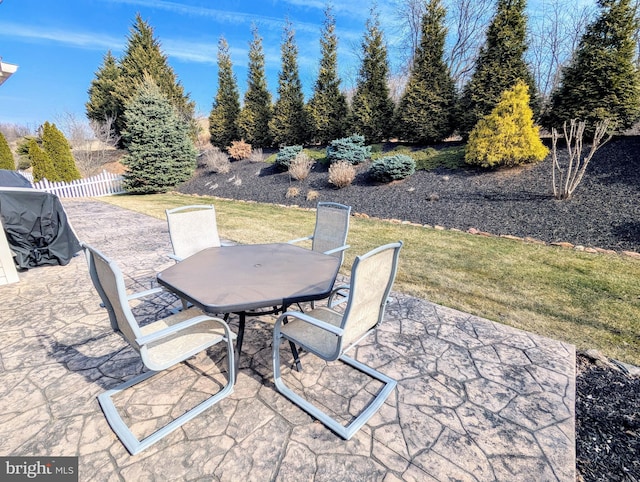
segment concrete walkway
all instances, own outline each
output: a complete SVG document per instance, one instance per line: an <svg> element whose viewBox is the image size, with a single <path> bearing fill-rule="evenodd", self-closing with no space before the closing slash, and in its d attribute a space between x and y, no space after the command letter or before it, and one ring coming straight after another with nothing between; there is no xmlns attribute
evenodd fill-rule
<svg viewBox="0 0 640 482"><path fill-rule="evenodd" d="M349 441L345 442L276 392L271 375L271 317L249 319L235 393L141 454L130 456L107 425L95 396L143 369L138 357L113 331L89 278L84 257L78 256L65 267L40 267L20 274L20 282L0 287L0 455L79 455L80 480L115 481L119 480L324 481L468 481L575 481L575 347L398 293L392 293L383 324L350 354L398 380L398 387L378 413ZM165 255L171 247L165 222L96 201L64 201L65 207L78 236L118 262L132 291L149 289L157 271L172 264ZM181 405L192 407L203 393L215 389L216 369L210 361L223 358L215 347L211 359L203 354L132 391L121 403L138 433L149 433L155 425L179 414ZM358 373L339 366L327 366L303 355L303 373L286 371L290 380L344 419L360 408L377 388ZM168 303L180 304L171 294L165 294L135 308L138 315L151 319L164 313ZM213 374L203 377L198 368Z"/></svg>

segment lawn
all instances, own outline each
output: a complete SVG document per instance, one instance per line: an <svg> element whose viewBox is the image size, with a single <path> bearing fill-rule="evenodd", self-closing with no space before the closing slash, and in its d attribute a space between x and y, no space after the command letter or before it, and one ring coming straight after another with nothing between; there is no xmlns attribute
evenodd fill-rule
<svg viewBox="0 0 640 482"><path fill-rule="evenodd" d="M476 236L454 231L443 231L411 225L353 217L348 242L352 246L347 252L342 272L348 273L355 256L382 244L400 239L405 242L401 255L395 290L541 335L575 344L578 349L598 349L608 356L630 364L640 365L640 293L637 286L640 275L640 261L615 254L592 254L547 245L531 244L503 238ZM218 214L218 226L222 237L242 243L255 243L284 241L312 233L316 213L308 210L206 197L175 194L141 196L113 196L103 199L107 202L164 219L164 209L183 205L205 203L214 203Z"/></svg>

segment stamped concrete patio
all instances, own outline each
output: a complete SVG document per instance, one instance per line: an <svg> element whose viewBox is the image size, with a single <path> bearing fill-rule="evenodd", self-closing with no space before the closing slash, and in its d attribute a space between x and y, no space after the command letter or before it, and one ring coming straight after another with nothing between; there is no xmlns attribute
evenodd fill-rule
<svg viewBox="0 0 640 482"><path fill-rule="evenodd" d="M131 457L108 427L95 396L143 369L136 355L112 329L91 283L84 258L78 255L68 266L36 268L20 274L20 282L0 287L0 455L79 456L80 480L194 480L459 481L575 480L575 347L398 293L392 293L383 324L350 354L398 380L397 388L374 418L348 442L341 439L277 393L271 377L271 318L249 319L235 393L141 454ZM90 243L118 262L132 291L150 288L157 271L173 263L164 255L171 248L165 222L93 200L63 202L80 240ZM226 369L221 347L153 379L153 385L134 390L120 402L138 433L144 434L215 389L221 375L211 360ZM290 382L345 419L358 410L377 386L341 366L325 366L303 355L303 372L287 372ZM151 319L179 302L168 293L137 307L137 314Z"/></svg>

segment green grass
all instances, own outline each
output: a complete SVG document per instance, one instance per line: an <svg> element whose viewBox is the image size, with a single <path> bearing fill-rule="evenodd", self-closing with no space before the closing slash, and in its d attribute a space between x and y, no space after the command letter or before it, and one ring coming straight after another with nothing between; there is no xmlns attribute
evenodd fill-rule
<svg viewBox="0 0 640 482"><path fill-rule="evenodd" d="M525 243L503 238L490 238L452 231L445 231L362 218L352 218L349 239L350 248L347 252L343 272L348 273L355 255L362 254L379 245L401 239L405 242L394 289L409 294L534 333L575 344L579 349L597 348L610 357L640 366L640 293L638 287L640 276L640 261L617 255L585 253L556 247ZM316 213L307 210L262 204L174 194L141 196L114 196L103 199L107 202L164 219L164 209L195 203L214 203L218 214L218 225L222 237L244 243L284 241L312 233Z"/></svg>

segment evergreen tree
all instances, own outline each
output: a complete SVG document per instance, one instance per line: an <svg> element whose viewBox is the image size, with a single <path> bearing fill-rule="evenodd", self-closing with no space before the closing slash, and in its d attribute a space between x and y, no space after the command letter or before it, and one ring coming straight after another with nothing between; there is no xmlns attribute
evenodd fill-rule
<svg viewBox="0 0 640 482"><path fill-rule="evenodd" d="M95 74L95 78L92 82L88 91L89 101L85 104L87 117L92 120L103 123L108 119L116 119L122 115L122 106L114 95L120 74L120 69L115 58L109 50L104 57L102 65Z"/></svg>
<svg viewBox="0 0 640 482"><path fill-rule="evenodd" d="M35 139L30 139L28 146L28 155L31 162L33 178L33 182L40 182L43 178L53 182L60 181L57 174L53 163L46 152L40 147Z"/></svg>
<svg viewBox="0 0 640 482"><path fill-rule="evenodd" d="M41 138L44 150L53 164L56 174L57 180L68 182L79 179L82 177L76 166L74 158L69 144L63 133L57 128L55 124L52 124L47 121L43 125Z"/></svg>
<svg viewBox="0 0 640 482"><path fill-rule="evenodd" d="M540 140L538 127L533 124L533 112L529 105L528 86L522 81L518 81L512 88L504 92L499 101L490 114L480 119L472 130L465 151L465 161L469 164L485 167L512 166L521 164L541 161L545 158L549 151Z"/></svg>
<svg viewBox="0 0 640 482"><path fill-rule="evenodd" d="M137 14L135 25L131 28L126 49L120 63L121 74L118 79L115 95L121 112L123 112L127 101L135 94L137 86L143 81L145 74L149 74L154 80L160 90L175 108L181 118L192 123L191 129L195 129L195 124L193 120L195 105L184 92L182 85L177 80L175 74L169 65L166 55L162 53L159 41L154 38L152 27L142 20L141 16ZM125 126L123 117L119 116L116 120L116 134L120 136Z"/></svg>
<svg viewBox="0 0 640 482"><path fill-rule="evenodd" d="M460 104L459 132L465 138L480 118L490 113L500 99L502 93L512 87L519 80L523 80L529 87L531 106L537 114L537 96L533 77L523 57L527 49L526 38L526 18L525 14L526 0L498 0L496 13L488 27L486 42L479 53L474 72L469 82L464 87Z"/></svg>
<svg viewBox="0 0 640 482"><path fill-rule="evenodd" d="M218 54L217 58L218 68L218 89L209 118L209 128L211 144L221 149L225 149L230 146L232 141L239 140L238 118L240 111L239 96L237 84L233 69L227 41L221 36L218 45Z"/></svg>
<svg viewBox="0 0 640 482"><path fill-rule="evenodd" d="M439 141L451 135L454 129L455 103L455 85L444 59L444 48L446 33L444 23L446 11L441 5L440 0L430 0L426 7L426 12L422 18L420 43L414 57L414 64L404 93L397 109L395 127L397 136L408 141L423 144L427 144Z"/></svg>
<svg viewBox="0 0 640 482"><path fill-rule="evenodd" d="M391 136L394 105L390 95L387 79L389 72L389 66L386 47L377 12L373 9L366 23L366 30L362 44L363 57L357 80L356 91L353 97L349 119L349 128L352 133L364 135L367 143L376 143Z"/></svg>
<svg viewBox="0 0 640 482"><path fill-rule="evenodd" d="M15 162L9 145L4 135L0 131L0 169L15 170Z"/></svg>
<svg viewBox="0 0 640 482"><path fill-rule="evenodd" d="M294 145L303 144L309 140L308 118L304 103L304 97L297 64L298 49L295 40L295 32L291 23L288 19L284 25L283 40L281 50L282 66L279 74L278 97L273 108L273 116L269 124L275 143L279 145Z"/></svg>
<svg viewBox="0 0 640 482"><path fill-rule="evenodd" d="M244 103L238 119L240 137L244 139L254 147L269 147L274 142L269 129L269 122L272 116L272 102L271 95L268 89L265 72L265 62L262 44L262 39L259 35L257 27L253 24L252 29L253 38L249 45L248 85L244 97Z"/></svg>
<svg viewBox="0 0 640 482"><path fill-rule="evenodd" d="M563 69L561 83L557 90L552 93L550 112L543 118L543 124L550 129L553 127L560 128L564 122L575 118L586 121L587 125L594 126L597 121L610 118L614 129L621 130L628 128L637 120L640 113L640 82L638 70L634 64L635 46L634 37L638 29L638 23L631 0L598 0L598 5L601 11L597 19L587 27L570 64Z"/></svg>
<svg viewBox="0 0 640 482"><path fill-rule="evenodd" d="M195 169L197 152L189 135L189 125L175 109L150 76L146 76L135 95L126 105L124 116L127 127L124 133L128 147L128 153L121 161L129 168L125 174L124 186L127 191L134 193L147 193L164 192L189 179Z"/></svg>
<svg viewBox="0 0 640 482"><path fill-rule="evenodd" d="M313 140L322 144L327 144L332 140L344 137L346 130L347 104L345 95L340 90L340 82L337 71L337 37L335 33L335 20L330 5L325 10L325 20L322 35L320 40L322 56L320 62L318 77L315 84L313 96L309 103L309 109Z"/></svg>

